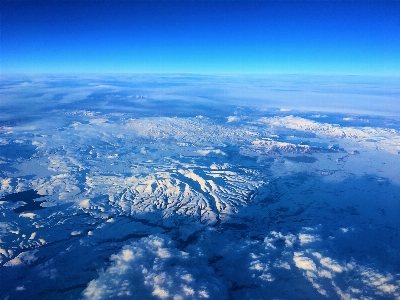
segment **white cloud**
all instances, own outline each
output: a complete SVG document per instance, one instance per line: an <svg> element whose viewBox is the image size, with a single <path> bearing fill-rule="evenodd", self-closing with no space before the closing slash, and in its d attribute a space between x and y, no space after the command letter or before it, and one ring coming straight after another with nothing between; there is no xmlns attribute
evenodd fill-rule
<svg viewBox="0 0 400 300"><path fill-rule="evenodd" d="M210 153L220 154L225 156L227 154L219 149L208 149L206 150L198 150L197 152L203 156L205 156L209 154Z"/></svg>
<svg viewBox="0 0 400 300"><path fill-rule="evenodd" d="M238 121L241 119L236 116L229 116L228 115L227 120L228 123Z"/></svg>
<svg viewBox="0 0 400 300"><path fill-rule="evenodd" d="M213 271L198 253L191 254L183 252L176 248L172 242L165 238L154 236L150 236L124 247L120 253L111 256L112 265L107 269L99 274L99 278L95 280L91 281L83 293L84 299L107 299L125 296L140 295L144 299L154 297L161 299L204 299L209 297L213 298L224 297L224 290L220 290L220 284L213 273Z"/></svg>
<svg viewBox="0 0 400 300"><path fill-rule="evenodd" d="M303 233L299 234L300 245L302 246L306 244L315 242L316 241L321 241L321 239L318 235L312 234L306 234Z"/></svg>
<svg viewBox="0 0 400 300"><path fill-rule="evenodd" d="M97 118L93 119L89 119L89 124L93 124L98 125L102 124L108 121L106 118Z"/></svg>
<svg viewBox="0 0 400 300"><path fill-rule="evenodd" d="M360 274L362 277L362 282L368 286L375 289L379 295L392 295L397 296L394 298L400 299L400 290L399 281L394 279L394 277L390 274L382 274L375 270L371 268L364 267L360 267L359 270Z"/></svg>
<svg viewBox="0 0 400 300"><path fill-rule="evenodd" d="M297 267L300 269L313 271L317 271L316 266L312 259L305 257L303 252L294 252L294 256L293 259L295 263L296 267Z"/></svg>
<svg viewBox="0 0 400 300"><path fill-rule="evenodd" d="M316 118L324 118L329 117L327 115L315 114L316 115L312 115L309 117Z"/></svg>
<svg viewBox="0 0 400 300"><path fill-rule="evenodd" d="M332 259L328 257L325 257L320 260L321 265L329 269L334 272L340 273L344 271L344 270L339 264L339 263Z"/></svg>
<svg viewBox="0 0 400 300"><path fill-rule="evenodd" d="M303 227L298 234L290 234L274 231L269 232L260 246L264 245L264 251L260 248L252 248L249 254L250 261L249 269L254 279L259 278L265 283L287 276L285 272L292 272L297 268L320 295L331 298L349 299L374 299L378 297L383 297L393 299L400 299L400 290L398 276L370 266L366 267L360 262L355 261L354 258L341 255L337 256L337 253L332 251L330 238L322 238L323 227L319 225L314 227ZM343 236L343 228L352 231L353 227L342 227L335 231L338 236Z"/></svg>
<svg viewBox="0 0 400 300"><path fill-rule="evenodd" d="M18 215L20 216L18 217L23 217L33 219L37 216L35 213L22 213Z"/></svg>
<svg viewBox="0 0 400 300"><path fill-rule="evenodd" d="M85 208L87 209L91 206L90 201L89 199L85 199L85 200L80 201L79 205L81 208Z"/></svg>

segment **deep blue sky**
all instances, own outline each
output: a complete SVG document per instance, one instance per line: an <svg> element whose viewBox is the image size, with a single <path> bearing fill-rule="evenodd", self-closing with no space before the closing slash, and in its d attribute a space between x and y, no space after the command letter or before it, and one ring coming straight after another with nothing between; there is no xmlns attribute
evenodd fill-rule
<svg viewBox="0 0 400 300"><path fill-rule="evenodd" d="M354 1L350 2L306 1L282 2L250 1L185 1L138 1L11 1L3 0L1 6L1 72L183 72L228 73L301 73L336 74L400 75L400 1Z"/></svg>

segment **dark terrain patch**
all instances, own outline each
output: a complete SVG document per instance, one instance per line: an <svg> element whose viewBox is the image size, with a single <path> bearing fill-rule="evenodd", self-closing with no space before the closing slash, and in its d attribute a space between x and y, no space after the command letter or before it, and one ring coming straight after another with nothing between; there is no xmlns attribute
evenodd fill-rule
<svg viewBox="0 0 400 300"><path fill-rule="evenodd" d="M11 201L12 203L16 203L21 201L26 203L26 204L17 208L13 210L16 213L21 213L27 211L33 211L42 209L46 208L41 206L41 202L42 203L47 201L35 201L33 200L42 197L46 197L43 195L41 195L32 189L27 191L10 194L1 199L2 200L7 201Z"/></svg>
<svg viewBox="0 0 400 300"><path fill-rule="evenodd" d="M318 160L314 157L312 156L308 156L302 155L304 156L285 156L284 158L288 160L300 163L313 163L317 161Z"/></svg>

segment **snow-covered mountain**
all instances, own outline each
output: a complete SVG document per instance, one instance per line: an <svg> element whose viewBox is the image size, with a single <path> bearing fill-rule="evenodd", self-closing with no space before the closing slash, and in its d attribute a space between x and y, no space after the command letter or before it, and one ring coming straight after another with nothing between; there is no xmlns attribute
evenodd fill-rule
<svg viewBox="0 0 400 300"><path fill-rule="evenodd" d="M323 118L307 112L241 107L210 102L196 103L181 101L181 108L171 111L169 102L152 96L151 90L132 91L91 85L84 89L71 86L71 93L57 103L47 103L48 98L61 92L54 82L24 84L12 82L2 90L3 95L17 94L22 100L32 89L47 95L34 98L38 106L30 112L17 110L26 100L7 104L0 125L0 210L0 255L1 297L8 299L145 299L326 299L400 299L399 250L400 172L398 167L400 148L400 122L386 117L370 117L378 126L367 124L368 117L325 112Z"/></svg>

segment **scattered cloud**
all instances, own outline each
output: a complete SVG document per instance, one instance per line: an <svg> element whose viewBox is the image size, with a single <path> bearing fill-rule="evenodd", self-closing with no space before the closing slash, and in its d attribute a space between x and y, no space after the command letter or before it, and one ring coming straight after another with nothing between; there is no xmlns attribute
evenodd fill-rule
<svg viewBox="0 0 400 300"><path fill-rule="evenodd" d="M394 299L400 299L400 279L398 275L365 266L351 257L338 259L334 257L332 250L329 246L329 239L323 240L321 236L322 227L320 225L315 227L303 227L298 234L286 234L279 232L271 231L264 240L265 248L250 252L251 261L248 268L252 272L258 272L257 278L273 281L280 277L285 278L283 271L292 272L296 269L300 270L304 276L318 293L329 298L338 297L345 299L372 299L378 296ZM337 230L337 234L343 234L342 228Z"/></svg>
<svg viewBox="0 0 400 300"><path fill-rule="evenodd" d="M148 299L153 297L157 299L205 299L226 298L225 291L221 289L221 284L201 253L188 253L177 249L173 242L166 237L150 236L124 247L119 253L111 256L112 266L99 273L99 278L90 282L83 293L84 299L107 299L121 297L130 297L141 294L141 298Z"/></svg>
<svg viewBox="0 0 400 300"><path fill-rule="evenodd" d="M240 119L240 118L236 116L228 116L227 119L228 124L229 123L233 122L241 120Z"/></svg>
<svg viewBox="0 0 400 300"><path fill-rule="evenodd" d="M321 241L321 239L318 235L312 234L302 233L300 234L299 235L300 245L302 246L306 244L315 242L316 241Z"/></svg>
<svg viewBox="0 0 400 300"><path fill-rule="evenodd" d="M327 118L328 116L324 114L320 115L322 114L317 114L309 116L312 118Z"/></svg>
<svg viewBox="0 0 400 300"><path fill-rule="evenodd" d="M21 213L20 212L19 217L23 217L33 219L38 216L36 215L38 214L32 213Z"/></svg>
<svg viewBox="0 0 400 300"><path fill-rule="evenodd" d="M225 156L227 154L219 149L207 149L205 150L197 150L197 152L203 156L205 156L211 153L220 154Z"/></svg>
<svg viewBox="0 0 400 300"><path fill-rule="evenodd" d="M294 256L293 259L295 263L296 267L297 267L300 269L310 271L317 271L315 263L309 258L305 256L304 257L304 252L294 252Z"/></svg>

